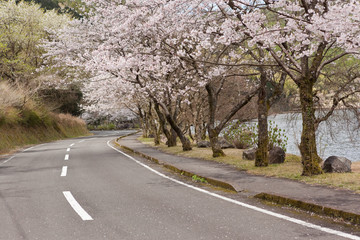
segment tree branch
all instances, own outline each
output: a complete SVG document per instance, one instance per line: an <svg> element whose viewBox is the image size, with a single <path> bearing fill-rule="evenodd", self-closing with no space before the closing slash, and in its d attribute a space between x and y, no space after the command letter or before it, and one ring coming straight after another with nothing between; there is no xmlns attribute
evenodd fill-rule
<svg viewBox="0 0 360 240"><path fill-rule="evenodd" d="M231 110L224 118L216 127L216 131L219 132L220 132L235 114L243 107L258 93L259 89L258 87L257 89L256 89L250 93L236 105L231 109Z"/></svg>
<svg viewBox="0 0 360 240"><path fill-rule="evenodd" d="M347 52L340 54L324 62L318 67L317 76L319 76L321 70L327 65L345 56L349 54L356 54L354 53Z"/></svg>
<svg viewBox="0 0 360 240"><path fill-rule="evenodd" d="M286 65L274 51L273 49L269 48L267 48L267 49L274 58L275 60L286 73L296 82L298 82L298 79L297 78Z"/></svg>

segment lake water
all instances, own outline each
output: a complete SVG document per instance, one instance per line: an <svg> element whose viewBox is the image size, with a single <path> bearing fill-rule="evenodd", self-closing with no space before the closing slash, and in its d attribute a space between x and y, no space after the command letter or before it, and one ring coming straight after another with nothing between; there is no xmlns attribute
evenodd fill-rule
<svg viewBox="0 0 360 240"><path fill-rule="evenodd" d="M317 148L319 156L324 160L328 157L333 155L338 156L345 157L354 162L356 161L360 161L360 133L358 129L358 124L355 115L348 111L338 111L326 122L321 123L317 132ZM291 113L289 114L280 114L269 116L268 119L275 122L279 128L284 129L288 138L287 152L299 155L300 153L298 146L300 142L302 127L301 113Z"/></svg>

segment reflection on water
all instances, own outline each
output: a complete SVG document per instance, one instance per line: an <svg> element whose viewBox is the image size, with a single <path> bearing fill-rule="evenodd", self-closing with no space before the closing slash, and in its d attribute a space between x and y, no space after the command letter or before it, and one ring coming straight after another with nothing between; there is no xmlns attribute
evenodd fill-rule
<svg viewBox="0 0 360 240"><path fill-rule="evenodd" d="M358 129L358 124L354 114L348 111L338 111L326 122L321 123L317 132L317 143L318 153L323 160L332 155L345 157L352 161L360 161L360 134ZM285 129L287 135L289 139L288 140L287 152L300 155L300 152L298 146L300 141L302 126L301 114L297 113L292 113L288 114L279 114L271 116L268 119L275 122L281 129Z"/></svg>

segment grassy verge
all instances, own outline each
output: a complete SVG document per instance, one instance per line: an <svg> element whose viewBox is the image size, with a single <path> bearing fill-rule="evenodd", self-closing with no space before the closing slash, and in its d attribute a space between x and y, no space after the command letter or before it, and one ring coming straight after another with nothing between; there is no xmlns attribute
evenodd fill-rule
<svg viewBox="0 0 360 240"><path fill-rule="evenodd" d="M194 146L192 151L183 152L181 146L172 147L168 147L164 144L162 144L156 148L168 153L186 157L196 158L228 164L234 166L240 170L245 171L252 174L285 178L300 181L311 184L324 185L342 189L345 189L360 193L360 162L354 162L352 165L352 173L328 173L316 176L309 177L301 176L302 168L300 156L292 155L287 153L285 163L281 164L275 164L262 168L254 167L254 161L243 160L242 157L243 150L239 149L223 149L226 155L225 157L213 158L211 149L205 148L198 148ZM142 142L154 146L153 139L147 138L138 138Z"/></svg>
<svg viewBox="0 0 360 240"><path fill-rule="evenodd" d="M45 117L39 117L33 113L26 120L15 123L5 123L0 124L0 154L8 153L21 147L28 145L36 144L61 139L89 135L85 122L68 114L50 114Z"/></svg>

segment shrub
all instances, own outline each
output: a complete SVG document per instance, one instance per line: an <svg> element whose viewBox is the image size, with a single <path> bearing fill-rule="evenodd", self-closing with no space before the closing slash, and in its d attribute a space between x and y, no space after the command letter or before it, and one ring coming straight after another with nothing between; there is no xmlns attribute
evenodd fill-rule
<svg viewBox="0 0 360 240"><path fill-rule="evenodd" d="M234 145L237 148L243 149L245 148L254 147L257 145L258 137L258 125L250 123L243 123L239 121L230 124L226 129L224 133L224 138ZM275 146L281 147L286 153L286 148L288 139L285 134L285 130L281 129L276 125L274 121L269 121L268 126L269 150Z"/></svg>
<svg viewBox="0 0 360 240"><path fill-rule="evenodd" d="M269 147L270 149L276 146L281 147L286 153L286 149L288 138L285 133L285 129L281 129L276 125L274 121L269 121L269 128L268 132L269 140Z"/></svg>
<svg viewBox="0 0 360 240"><path fill-rule="evenodd" d="M29 109L24 109L21 113L22 118L21 122L22 124L27 126L28 127L33 127L41 125L43 123L41 119L38 114L34 111Z"/></svg>
<svg viewBox="0 0 360 240"><path fill-rule="evenodd" d="M224 134L224 138L234 145L236 148L243 149L248 148L256 144L255 139L255 126L250 124L242 123L238 121L229 126L227 130L226 130Z"/></svg>
<svg viewBox="0 0 360 240"><path fill-rule="evenodd" d="M5 124L6 121L5 116L4 114L0 112L0 127Z"/></svg>

